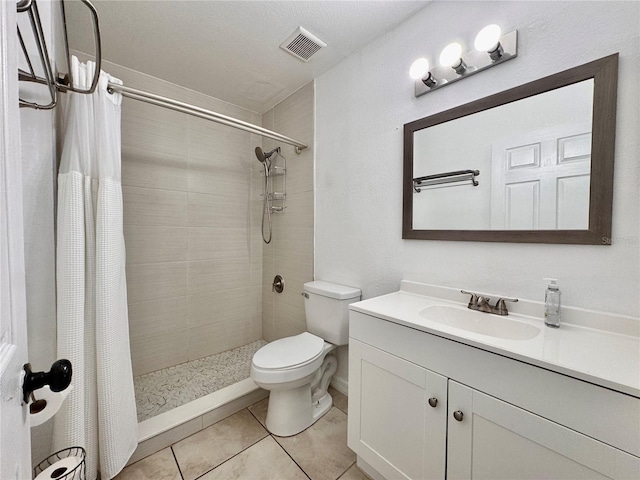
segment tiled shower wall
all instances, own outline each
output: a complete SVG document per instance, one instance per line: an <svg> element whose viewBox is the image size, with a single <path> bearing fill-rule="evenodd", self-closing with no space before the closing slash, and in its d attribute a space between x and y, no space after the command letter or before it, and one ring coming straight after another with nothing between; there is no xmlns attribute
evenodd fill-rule
<svg viewBox="0 0 640 480"><path fill-rule="evenodd" d="M264 114L262 120L264 127L278 132L307 144L309 148L303 150L300 155L295 154L293 147L275 142L269 139L263 139L262 147L267 151L280 145L286 158L287 171L286 178L287 207L284 214L273 214L273 237L270 244L263 246L263 338L268 341L304 332L306 328L303 297L301 295L304 283L313 280L313 253L314 205L313 180L314 102L314 83L311 82ZM283 275L285 282L285 291L280 294L272 292L273 277L277 274Z"/></svg>
<svg viewBox="0 0 640 480"><path fill-rule="evenodd" d="M255 171L258 164L252 149L261 144L260 137L229 127L130 99L124 98L122 112L122 177L124 204L124 230L127 253L127 269L130 337L134 376L231 349L259 339L262 335L262 247L260 233L260 180ZM258 114L158 79L107 62L104 69L130 86L206 108L259 125L261 120Z"/></svg>

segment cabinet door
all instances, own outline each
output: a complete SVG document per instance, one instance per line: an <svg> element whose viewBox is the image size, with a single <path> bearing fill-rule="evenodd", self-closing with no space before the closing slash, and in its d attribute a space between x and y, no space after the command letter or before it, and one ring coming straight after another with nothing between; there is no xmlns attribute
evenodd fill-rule
<svg viewBox="0 0 640 480"><path fill-rule="evenodd" d="M593 479L640 479L640 459L627 453L509 404L449 380L448 458L447 479L506 479L510 480L531 479L539 480L546 479L580 480ZM463 416L458 415L454 417L454 412L461 412Z"/></svg>
<svg viewBox="0 0 640 480"><path fill-rule="evenodd" d="M349 388L348 443L350 448L387 479L445 479L447 384L446 378L400 358L350 338L349 351Z"/></svg>

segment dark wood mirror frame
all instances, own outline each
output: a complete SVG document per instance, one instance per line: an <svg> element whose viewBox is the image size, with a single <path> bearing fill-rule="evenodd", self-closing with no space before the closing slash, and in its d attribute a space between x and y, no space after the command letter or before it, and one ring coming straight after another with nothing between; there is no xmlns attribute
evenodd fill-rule
<svg viewBox="0 0 640 480"><path fill-rule="evenodd" d="M600 59L505 91L404 125L403 219L402 239L531 243L611 245L612 204L617 91L618 53ZM415 132L429 127L589 79L594 79L589 218L589 229L583 230L413 230L413 136Z"/></svg>

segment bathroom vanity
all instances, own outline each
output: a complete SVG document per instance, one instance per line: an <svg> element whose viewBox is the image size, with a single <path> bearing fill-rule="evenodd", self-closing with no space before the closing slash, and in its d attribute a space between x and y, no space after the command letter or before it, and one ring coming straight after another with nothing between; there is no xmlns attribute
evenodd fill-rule
<svg viewBox="0 0 640 480"><path fill-rule="evenodd" d="M401 291L350 305L348 446L358 454L358 465L374 478L398 479L524 479L539 478L560 479L640 479L640 345L636 320L627 317L607 318L608 330L599 330L595 312L566 310L570 319L584 319L582 325L565 323L558 330L544 327L542 319L516 312L504 317L466 310L465 297L455 290L402 281ZM531 314L541 308L536 302L518 302L519 312Z"/></svg>

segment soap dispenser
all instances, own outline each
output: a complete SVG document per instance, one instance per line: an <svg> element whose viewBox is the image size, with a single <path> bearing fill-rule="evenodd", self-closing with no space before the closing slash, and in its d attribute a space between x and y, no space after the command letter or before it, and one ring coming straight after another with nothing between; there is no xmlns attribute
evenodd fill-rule
<svg viewBox="0 0 640 480"><path fill-rule="evenodd" d="M545 294L544 323L545 321L546 326L554 328L559 328L560 324L560 299L561 293L557 284L557 279L546 278L543 280L549 281Z"/></svg>

